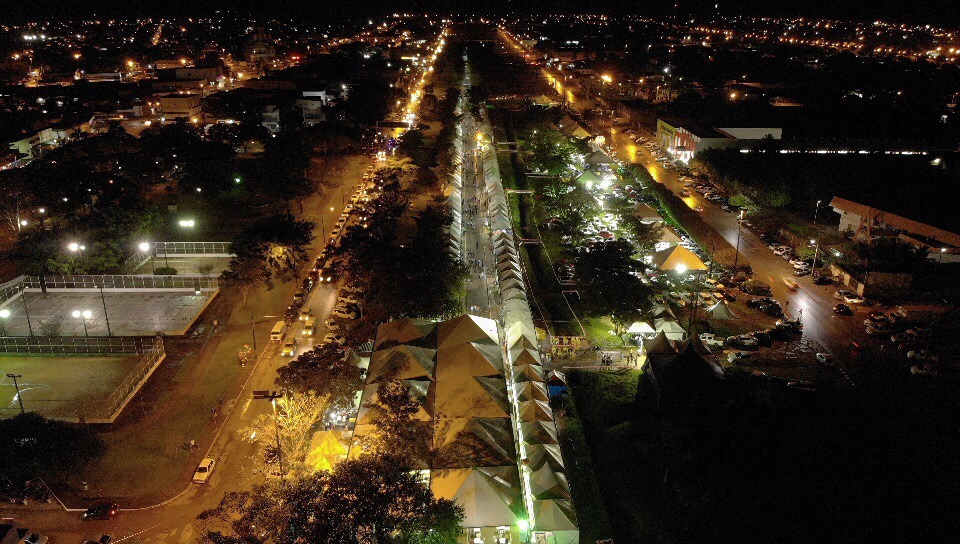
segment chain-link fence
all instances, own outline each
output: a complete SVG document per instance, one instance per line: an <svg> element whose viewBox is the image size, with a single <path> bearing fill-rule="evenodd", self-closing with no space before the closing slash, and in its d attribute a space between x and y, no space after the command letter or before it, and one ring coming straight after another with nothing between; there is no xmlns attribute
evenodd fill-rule
<svg viewBox="0 0 960 544"><path fill-rule="evenodd" d="M24 288L23 283L24 276L19 276L0 285L0 305L11 299L16 297Z"/></svg>
<svg viewBox="0 0 960 544"><path fill-rule="evenodd" d="M154 256L183 256L192 255L223 256L228 257L232 255L230 242L152 242L151 247Z"/></svg>
<svg viewBox="0 0 960 544"><path fill-rule="evenodd" d="M143 354L152 349L158 338L153 337L83 337L61 336L5 336L0 338L0 353L7 354L37 355L44 354L67 355L88 355L92 356L134 354Z"/></svg>
<svg viewBox="0 0 960 544"><path fill-rule="evenodd" d="M165 356L164 344L161 338L142 338L147 348L142 354L136 365L105 401L100 405L91 419L112 421L117 416L120 409L130 396L135 393L140 383L144 378Z"/></svg>
<svg viewBox="0 0 960 544"><path fill-rule="evenodd" d="M187 290L194 289L216 289L220 286L218 278L204 275L175 275L171 276L137 275L68 275L64 276L43 276L43 283L47 289L179 289ZM21 279L26 288L41 289L41 278L37 276L26 276Z"/></svg>

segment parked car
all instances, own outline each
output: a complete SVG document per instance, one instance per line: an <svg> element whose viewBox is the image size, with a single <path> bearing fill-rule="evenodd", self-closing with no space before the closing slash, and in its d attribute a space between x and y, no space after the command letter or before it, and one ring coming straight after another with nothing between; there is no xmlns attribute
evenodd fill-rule
<svg viewBox="0 0 960 544"><path fill-rule="evenodd" d="M356 304L360 301L355 297L349 294L345 294L338 297L338 303Z"/></svg>
<svg viewBox="0 0 960 544"><path fill-rule="evenodd" d="M49 537L41 535L37 533L27 533L17 544L47 544L49 540Z"/></svg>
<svg viewBox="0 0 960 544"><path fill-rule="evenodd" d="M854 311L846 304L837 304L833 310L835 314L843 316L850 316L854 315Z"/></svg>
<svg viewBox="0 0 960 544"><path fill-rule="evenodd" d="M913 359L919 361L924 361L935 362L939 360L938 356L932 353L925 349L915 350L909 351L906 355L908 359Z"/></svg>
<svg viewBox="0 0 960 544"><path fill-rule="evenodd" d="M814 284L819 285L829 285L835 283L832 277L828 275L822 274L817 274L813 279Z"/></svg>
<svg viewBox="0 0 960 544"><path fill-rule="evenodd" d="M334 344L342 346L346 343L346 339L342 336L334 333L329 333L324 336L323 341L324 344Z"/></svg>
<svg viewBox="0 0 960 544"><path fill-rule="evenodd" d="M86 539L83 540L82 544L111 544L113 541L112 536L107 534L103 534L99 539L95 541Z"/></svg>
<svg viewBox="0 0 960 544"><path fill-rule="evenodd" d="M344 319L357 319L357 313L353 311L346 309L335 308L331 313L336 317Z"/></svg>
<svg viewBox="0 0 960 544"><path fill-rule="evenodd" d="M816 361L829 366L834 364L834 360L833 356L827 353L819 352L815 354Z"/></svg>
<svg viewBox="0 0 960 544"><path fill-rule="evenodd" d="M82 515L82 519L87 520L110 520L114 518L119 511L120 506L116 503L103 503L87 509Z"/></svg>
<svg viewBox="0 0 960 544"><path fill-rule="evenodd" d="M193 476L193 482L200 484L206 483L216 464L214 458L204 458L199 464Z"/></svg>
<svg viewBox="0 0 960 544"><path fill-rule="evenodd" d="M769 331L756 331L750 334L756 339L759 346L764 346L764 347L772 345L772 337Z"/></svg>
<svg viewBox="0 0 960 544"><path fill-rule="evenodd" d="M850 291L844 290L839 290L834 293L833 297L838 300L843 300L848 296L849 296L854 294Z"/></svg>
<svg viewBox="0 0 960 544"><path fill-rule="evenodd" d="M751 362L753 358L753 354L749 352L739 351L733 351L728 356L728 362L735 364L745 362Z"/></svg>
<svg viewBox="0 0 960 544"><path fill-rule="evenodd" d="M851 293L843 298L844 302L848 304L864 304L866 301L866 299L855 294Z"/></svg>
<svg viewBox="0 0 960 544"><path fill-rule="evenodd" d="M793 275L797 277L802 277L811 274L811 268L807 267L797 267L794 272Z"/></svg>
<svg viewBox="0 0 960 544"><path fill-rule="evenodd" d="M867 335L874 336L885 336L890 334L895 331L893 328L886 325L880 324L873 324L866 326L865 331Z"/></svg>
<svg viewBox="0 0 960 544"><path fill-rule="evenodd" d="M712 333L701 333L699 336L701 341L705 344L710 347L722 347L724 344L724 340Z"/></svg>
<svg viewBox="0 0 960 544"><path fill-rule="evenodd" d="M731 336L726 339L727 343L733 346L748 347L758 347L758 340L751 335L747 334L741 334L743 335Z"/></svg>

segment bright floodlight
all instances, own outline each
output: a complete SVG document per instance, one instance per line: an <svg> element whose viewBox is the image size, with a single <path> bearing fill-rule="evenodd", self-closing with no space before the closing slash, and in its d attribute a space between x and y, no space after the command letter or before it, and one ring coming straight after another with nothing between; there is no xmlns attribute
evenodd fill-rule
<svg viewBox="0 0 960 544"><path fill-rule="evenodd" d="M687 266L685 264L681 263L676 266L675 270L680 274L684 274L687 270Z"/></svg>
<svg viewBox="0 0 960 544"><path fill-rule="evenodd" d="M1 311L0 309L0 318L7 319L10 315L10 310L6 309L2 309Z"/></svg>
<svg viewBox="0 0 960 544"><path fill-rule="evenodd" d="M179 220L178 224L182 227L191 228L195 227L195 221L192 219L187 219L183 220Z"/></svg>
<svg viewBox="0 0 960 544"><path fill-rule="evenodd" d="M72 312L72 316L75 318L79 318L81 317L81 313L79 310L75 310Z"/></svg>
<svg viewBox="0 0 960 544"><path fill-rule="evenodd" d="M146 252L150 250L150 244L147 242L143 242L138 245L140 251L145 252Z"/></svg>
<svg viewBox="0 0 960 544"><path fill-rule="evenodd" d="M75 252L79 250L80 249L80 245L79 244L74 242L75 243L72 243L68 244L68 249L71 251Z"/></svg>

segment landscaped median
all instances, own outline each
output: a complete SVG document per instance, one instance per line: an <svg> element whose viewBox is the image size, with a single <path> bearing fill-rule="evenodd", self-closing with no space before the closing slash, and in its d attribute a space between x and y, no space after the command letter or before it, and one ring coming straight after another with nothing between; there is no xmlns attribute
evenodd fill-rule
<svg viewBox="0 0 960 544"><path fill-rule="evenodd" d="M644 185L657 200L666 221L685 230L693 239L710 257L718 265L725 268L732 268L735 262L739 267L749 267L749 261L743 253L736 259L737 250L711 226L694 210L665 186L652 180L642 165L630 165L629 170L638 181L645 181Z"/></svg>

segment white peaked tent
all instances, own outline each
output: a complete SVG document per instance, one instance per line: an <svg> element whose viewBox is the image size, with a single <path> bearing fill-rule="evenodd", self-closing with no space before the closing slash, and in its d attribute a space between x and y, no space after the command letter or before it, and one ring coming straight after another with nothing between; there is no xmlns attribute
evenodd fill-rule
<svg viewBox="0 0 960 544"><path fill-rule="evenodd" d="M675 355L678 352L669 340L665 332L660 331L652 338L642 340L643 351L648 355L659 354Z"/></svg>
<svg viewBox="0 0 960 544"><path fill-rule="evenodd" d="M545 380L545 384L552 386L565 386L567 381L563 372L559 370L551 370L546 373Z"/></svg>
<svg viewBox="0 0 960 544"><path fill-rule="evenodd" d="M554 538L550 544L572 544L578 542L578 532L576 524L576 518L572 506L568 500L534 500L535 531L554 531Z"/></svg>
<svg viewBox="0 0 960 544"><path fill-rule="evenodd" d="M514 366L514 381L517 383L528 381L536 381L543 382L544 378L544 372L542 366L535 364L525 364L527 365Z"/></svg>
<svg viewBox="0 0 960 544"><path fill-rule="evenodd" d="M614 162L612 158L604 152L599 150L593 152L588 154L584 159L587 164L611 164Z"/></svg>
<svg viewBox="0 0 960 544"><path fill-rule="evenodd" d="M375 348L379 349L382 345L391 343L396 344L403 344L412 342L424 338L435 328L436 324L426 321L409 318L401 318L380 325L377 332Z"/></svg>
<svg viewBox="0 0 960 544"><path fill-rule="evenodd" d="M498 345L497 323L491 319L466 314L438 324L437 341L439 349L460 344L472 342Z"/></svg>
<svg viewBox="0 0 960 544"><path fill-rule="evenodd" d="M570 499L570 493L566 478L562 472L554 471L550 466L543 466L539 470L532 473L530 477L531 492L535 500L547 500Z"/></svg>
<svg viewBox="0 0 960 544"><path fill-rule="evenodd" d="M732 319L738 317L730 309L725 301L722 300L708 309L707 312L711 319L722 320Z"/></svg>
<svg viewBox="0 0 960 544"><path fill-rule="evenodd" d="M540 400L529 400L520 402L518 411L520 420L529 422L538 421L553 421L553 414L548 402Z"/></svg>
<svg viewBox="0 0 960 544"><path fill-rule="evenodd" d="M637 321L632 324L631 325L626 332L627 334L636 335L653 335L656 331L649 323Z"/></svg>
<svg viewBox="0 0 960 544"><path fill-rule="evenodd" d="M506 288L501 293L501 298L503 301L514 300L521 300L525 301L526 297L525 293L521 290L516 288Z"/></svg>
<svg viewBox="0 0 960 544"><path fill-rule="evenodd" d="M541 359L539 354L536 350L528 348L517 350L511 350L510 357L513 365L517 367L528 365L541 365Z"/></svg>
<svg viewBox="0 0 960 544"><path fill-rule="evenodd" d="M708 268L696 254L681 245L677 245L660 251L655 252L652 256L652 262L657 269L661 270L683 270L687 271L704 270Z"/></svg>
<svg viewBox="0 0 960 544"><path fill-rule="evenodd" d="M595 173L589 170L584 170L573 179L573 181L582 184L587 184L596 185L601 183L602 179Z"/></svg>
<svg viewBox="0 0 960 544"><path fill-rule="evenodd" d="M510 506L520 502L520 487L516 467L507 467L493 467L435 470L431 472L430 487L436 497L452 500L464 508L465 517L462 524L467 527L492 527L513 525L516 517Z"/></svg>
<svg viewBox="0 0 960 544"><path fill-rule="evenodd" d="M668 340L682 340L686 333L686 332L683 328L677 321L669 319L657 319L655 322L656 329L658 333L662 332Z"/></svg>
<svg viewBox="0 0 960 544"><path fill-rule="evenodd" d="M525 287L522 281L520 281L513 279L508 279L501 282L501 289L505 290L513 288L517 289L521 291L525 291Z"/></svg>
<svg viewBox="0 0 960 544"><path fill-rule="evenodd" d="M532 471L537 471L546 466L557 471L562 471L564 466L560 446L556 444L538 444L525 446L526 456L526 466Z"/></svg>
<svg viewBox="0 0 960 544"><path fill-rule="evenodd" d="M528 401L532 400L549 401L549 395L547 391L546 386L543 382L529 381L515 385L515 390L518 401Z"/></svg>
<svg viewBox="0 0 960 544"><path fill-rule="evenodd" d="M540 422L521 422L521 431L523 442L527 444L558 444L556 425L552 422L538 421Z"/></svg>

